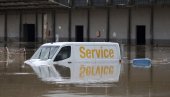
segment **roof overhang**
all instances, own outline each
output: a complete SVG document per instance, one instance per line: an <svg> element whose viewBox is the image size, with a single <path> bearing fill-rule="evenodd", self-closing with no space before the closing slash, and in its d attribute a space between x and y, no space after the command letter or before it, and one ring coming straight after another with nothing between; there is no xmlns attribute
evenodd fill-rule
<svg viewBox="0 0 170 97"><path fill-rule="evenodd" d="M39 9L46 8L60 8L58 7L63 8L70 8L69 6L55 1L53 0L0 0L0 7L1 11L3 9L37 9L41 8Z"/></svg>

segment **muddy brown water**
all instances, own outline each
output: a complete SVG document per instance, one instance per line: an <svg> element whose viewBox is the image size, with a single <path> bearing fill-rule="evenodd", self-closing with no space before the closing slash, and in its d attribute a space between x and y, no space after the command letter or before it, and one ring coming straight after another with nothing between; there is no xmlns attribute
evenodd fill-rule
<svg viewBox="0 0 170 97"><path fill-rule="evenodd" d="M4 61L7 60L7 53L1 49L0 50L0 87L0 97L170 97L170 47L158 47L136 46L130 46L132 47L123 46L122 58L123 60L122 68L119 82L115 83L111 83L81 84L63 84L49 83L41 81L34 73L29 67L23 65L24 60L30 57L34 51L30 49L26 49L26 57L22 50L14 48L9 48L9 56L8 63ZM131 65L130 60L137 58L142 58L145 57L152 59L152 68L136 68Z"/></svg>

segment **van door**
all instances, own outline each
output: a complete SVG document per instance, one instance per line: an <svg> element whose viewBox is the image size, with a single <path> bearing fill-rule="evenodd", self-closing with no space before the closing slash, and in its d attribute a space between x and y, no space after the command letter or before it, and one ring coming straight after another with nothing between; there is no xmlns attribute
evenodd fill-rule
<svg viewBox="0 0 170 97"><path fill-rule="evenodd" d="M71 67L69 66L72 66L71 55L71 46L66 46L62 47L54 59L54 63L53 64L56 70L60 75L62 78L66 79L70 79L71 75Z"/></svg>
<svg viewBox="0 0 170 97"><path fill-rule="evenodd" d="M96 68L96 79L99 81L113 81L117 82L119 80L120 72L121 65L120 64L120 52L118 48L119 48L118 45L114 44L116 45L99 45L95 47L97 51L97 52L101 52L97 54L96 60L96 64L95 64L97 68L98 66L99 70L98 73Z"/></svg>
<svg viewBox="0 0 170 97"><path fill-rule="evenodd" d="M74 45L73 52L74 52L73 55L74 53L73 59L74 57L74 64L73 62L74 68L74 72L72 72L73 74L72 79L73 77L74 81L85 82L92 81L93 79L93 72L90 71L94 71L91 69L94 67L95 63L95 57L97 57L89 52L93 52L92 51L94 48L95 50L94 45L84 44L77 44L79 45Z"/></svg>

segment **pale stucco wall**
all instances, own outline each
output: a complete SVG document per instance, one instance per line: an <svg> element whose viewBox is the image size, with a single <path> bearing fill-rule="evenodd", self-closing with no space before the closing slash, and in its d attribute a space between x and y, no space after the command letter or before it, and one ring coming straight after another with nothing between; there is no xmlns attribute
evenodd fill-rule
<svg viewBox="0 0 170 97"><path fill-rule="evenodd" d="M90 12L90 37L92 40L93 41L105 41L106 37L106 33L107 27L106 29L107 18L106 20L107 16L107 10L105 9L93 8L95 9L91 9ZM100 31L100 37L97 37L96 34L97 31Z"/></svg>
<svg viewBox="0 0 170 97"><path fill-rule="evenodd" d="M19 14L8 14L7 17L7 31L8 41L19 41L19 37L18 39L19 35L19 30L20 24L19 26L20 21L20 17Z"/></svg>
<svg viewBox="0 0 170 97"><path fill-rule="evenodd" d="M4 23L5 17L4 19L5 16L4 15L0 15L0 22L1 20L0 25L0 41L3 41L4 33L4 27L5 27Z"/></svg>
<svg viewBox="0 0 170 97"><path fill-rule="evenodd" d="M123 40L127 39L128 25L128 9L121 8L121 9L116 8L112 8L111 10L110 8L110 40L114 40L115 41L119 39L120 40L124 39Z"/></svg>
<svg viewBox="0 0 170 97"><path fill-rule="evenodd" d="M55 28L56 30L56 34L59 35L59 41L69 41L65 38L68 38L68 11L64 11L60 12L56 12L56 20L55 18L56 23Z"/></svg>

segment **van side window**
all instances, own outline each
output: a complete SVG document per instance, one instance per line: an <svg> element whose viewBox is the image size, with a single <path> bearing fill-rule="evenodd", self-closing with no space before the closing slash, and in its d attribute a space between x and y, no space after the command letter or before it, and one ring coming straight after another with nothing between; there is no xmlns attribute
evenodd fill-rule
<svg viewBox="0 0 170 97"><path fill-rule="evenodd" d="M58 61L66 59L70 57L71 53L71 47L69 46L64 46L66 47L62 47L61 49L54 60L54 61Z"/></svg>

